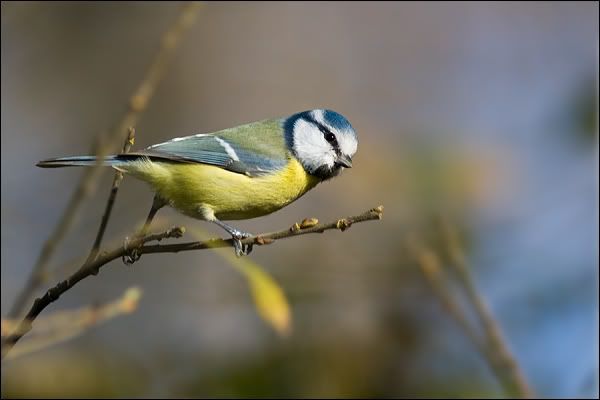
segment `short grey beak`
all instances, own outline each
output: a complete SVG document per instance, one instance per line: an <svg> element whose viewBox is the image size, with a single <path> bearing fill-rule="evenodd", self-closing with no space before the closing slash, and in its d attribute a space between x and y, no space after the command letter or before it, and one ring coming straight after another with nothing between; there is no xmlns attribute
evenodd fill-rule
<svg viewBox="0 0 600 400"><path fill-rule="evenodd" d="M340 154L335 162L335 163L342 166L346 168L352 168L352 162L351 158L347 156L342 154L341 156Z"/></svg>

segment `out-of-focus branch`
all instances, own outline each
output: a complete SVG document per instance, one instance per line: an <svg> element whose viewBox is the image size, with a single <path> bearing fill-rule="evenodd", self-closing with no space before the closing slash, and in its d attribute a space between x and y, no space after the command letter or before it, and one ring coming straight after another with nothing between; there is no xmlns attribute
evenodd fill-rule
<svg viewBox="0 0 600 400"><path fill-rule="evenodd" d="M465 334L469 338L486 361L507 395L522 398L531 398L535 396L530 388L524 376L501 336L499 326L489 311L481 294L477 291L457 238L449 226L444 226L443 231L445 245L448 249L452 268L457 272L460 284L466 293L468 302L474 309L480 324L479 328L483 327L483 336L480 334L482 330L470 323L465 313L454 299L439 256L431 249L413 237L409 238L408 248L431 287L434 293L448 313L458 324Z"/></svg>
<svg viewBox="0 0 600 400"><path fill-rule="evenodd" d="M454 299L444 275L443 268L439 257L434 251L418 242L414 236L410 236L408 240L408 247L413 256L426 279L443 306L451 317L456 321L465 334L475 345L481 353L484 353L484 344L475 328L470 323L465 313Z"/></svg>
<svg viewBox="0 0 600 400"><path fill-rule="evenodd" d="M35 300L30 310L13 334L7 337L2 343L2 359L25 334L31 330L33 322L44 309L80 281L91 275L96 275L101 267L112 261L127 255L134 248L139 254L158 253L166 253L222 247L233 246L232 240L214 239L202 242L197 242L168 245L159 245L145 246L145 242L158 241L166 238L181 237L186 230L181 227L174 227L164 232L146 235L142 237L135 236L124 245L107 252L103 252L91 262L85 264L76 272L68 278L47 291L43 296ZM379 206L359 215L338 219L332 222L320 225L315 218L304 219L301 223L296 223L290 228L276 232L261 234L244 239L241 243L263 245L272 243L276 240L313 233L322 233L327 230L337 229L343 231L347 229L353 224L373 220L381 220L383 213L383 206Z"/></svg>
<svg viewBox="0 0 600 400"><path fill-rule="evenodd" d="M185 31L191 27L195 20L197 12L200 6L200 2L190 2L183 7L176 21L167 32L162 36L160 48L145 75L143 80L129 100L129 105L127 111L115 128L113 137L117 140L119 136L131 126L136 126L138 120L142 112L146 110L147 105L152 97L159 83L162 79L177 47Z"/></svg>
<svg viewBox="0 0 600 400"><path fill-rule="evenodd" d="M474 281L462 247L459 241L457 231L444 219L441 229L450 258L450 264L455 271L464 289L466 294L476 313L484 330L486 347L490 361L500 377L510 395L516 395L522 398L534 398L535 394L530 387L523 373L511 352L502 334L498 323L492 314L485 300L478 290Z"/></svg>
<svg viewBox="0 0 600 400"><path fill-rule="evenodd" d="M141 294L141 290L135 286L126 290L120 298L109 303L101 305L91 305L72 310L54 312L47 316L39 318L36 322L36 332L23 341L20 346L10 353L7 358L13 358L39 350L65 341L81 334L87 330L108 320L124 314L128 314L136 310ZM14 334L18 332L18 321L2 320L2 335L9 334Z"/></svg>
<svg viewBox="0 0 600 400"><path fill-rule="evenodd" d="M97 256L114 204L119 188L121 182L123 178L123 173L120 171L115 171L111 190L105 209L97 235L87 260L86 263L90 262ZM130 127L122 149L122 154L128 153L133 145L135 140L135 128Z"/></svg>
<svg viewBox="0 0 600 400"><path fill-rule="evenodd" d="M168 31L162 36L160 48L140 84L129 99L128 108L126 112L115 126L108 138L94 153L100 157L109 153L114 145L128 127L135 126L141 114L146 108L164 74L178 44L183 34L193 23L200 4L196 2L192 2L185 5L176 21ZM73 225L79 213L80 205L92 192L101 173L99 162L96 166L85 169L67 206L57 225L43 246L38 258L24 287L18 294L8 315L8 319L16 319L22 314L26 305L36 290L40 287L48 273L47 267L51 258L59 244Z"/></svg>

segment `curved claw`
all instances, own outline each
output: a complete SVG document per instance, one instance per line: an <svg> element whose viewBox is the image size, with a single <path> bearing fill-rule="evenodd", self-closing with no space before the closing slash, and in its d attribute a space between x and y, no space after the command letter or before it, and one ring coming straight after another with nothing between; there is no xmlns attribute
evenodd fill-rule
<svg viewBox="0 0 600 400"><path fill-rule="evenodd" d="M232 236L235 252L237 257L250 254L252 250L253 244L247 244L245 245L241 243L241 240L253 236L252 234L245 232L239 230L215 218L210 221L218 225L225 230Z"/></svg>
<svg viewBox="0 0 600 400"><path fill-rule="evenodd" d="M248 255L252 252L253 244L242 244L240 240L253 236L252 234L242 231L236 230L232 232L233 241L235 252L237 257L242 257L240 256Z"/></svg>
<svg viewBox="0 0 600 400"><path fill-rule="evenodd" d="M127 251L127 253L122 256L122 262L126 265L131 265L137 261L141 258L141 254L139 252L139 248L133 248L129 249L128 247L129 243L129 237L126 237L124 241L124 247Z"/></svg>

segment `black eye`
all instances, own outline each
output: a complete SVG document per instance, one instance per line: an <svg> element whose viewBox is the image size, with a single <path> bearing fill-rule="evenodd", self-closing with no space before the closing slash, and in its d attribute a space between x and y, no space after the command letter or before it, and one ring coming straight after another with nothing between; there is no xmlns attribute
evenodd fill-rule
<svg viewBox="0 0 600 400"><path fill-rule="evenodd" d="M326 132L328 133L325 133L325 139L330 143L334 143L336 142L336 138L334 134L330 132Z"/></svg>

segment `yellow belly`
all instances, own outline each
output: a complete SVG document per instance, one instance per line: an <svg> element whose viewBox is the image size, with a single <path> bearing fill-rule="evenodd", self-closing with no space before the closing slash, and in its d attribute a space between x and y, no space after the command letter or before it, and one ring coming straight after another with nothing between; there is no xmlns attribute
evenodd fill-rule
<svg viewBox="0 0 600 400"><path fill-rule="evenodd" d="M134 168L127 168L128 172L150 183L159 195L170 202L171 206L192 217L202 219L210 219L212 213L217 218L223 220L248 219L265 215L276 211L294 201L316 185L320 179L308 174L297 160L292 159L285 167L274 173L256 177L251 177L206 164L181 164L144 161Z"/></svg>

